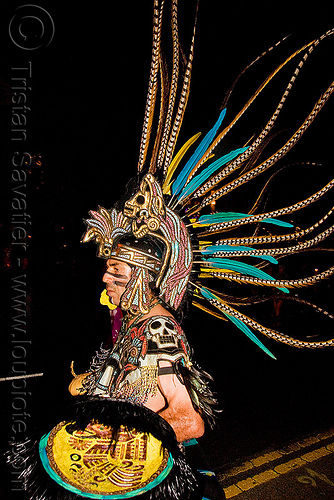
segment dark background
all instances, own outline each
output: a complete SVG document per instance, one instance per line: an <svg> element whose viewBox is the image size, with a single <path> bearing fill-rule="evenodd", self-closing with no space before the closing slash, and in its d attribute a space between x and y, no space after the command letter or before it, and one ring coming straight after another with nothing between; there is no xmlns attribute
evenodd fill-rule
<svg viewBox="0 0 334 500"><path fill-rule="evenodd" d="M49 46L27 51L14 45L8 34L9 23L20 3L2 2L0 38L1 130L1 235L2 251L1 376L10 375L13 364L11 337L13 330L13 279L25 272L27 298L26 339L30 341L24 360L27 373L44 372L44 377L29 380L22 396L26 403L28 433L44 424L51 427L68 400L67 386L71 378L69 366L73 359L78 373L87 369L91 357L109 333L108 314L99 304L103 262L96 259L94 245L80 244L88 211L101 205L109 209L123 193L124 186L136 169L150 62L152 2L105 2L64 4L42 1L38 4L49 12L55 27L54 37ZM218 468L263 450L331 426L333 410L333 353L332 349L311 351L295 349L261 338L278 359L271 360L231 325L209 317L192 307L183 325L200 365L214 376L222 410L217 431L207 433L201 441L214 467ZM228 108L230 120L263 80L287 54L330 29L329 1L310 5L300 2L224 2L205 0L200 4L191 93L178 146L198 131L206 132L215 121L225 93L242 69L265 50L287 35L291 36L245 75L236 88ZM306 161L322 163L322 167L300 166L285 169L275 185L267 206L268 210L288 205L310 195L330 180L332 173L333 97L285 162ZM333 77L333 40L329 37L314 51L298 79L276 127L283 132L273 140L271 147L283 144L302 122ZM34 157L26 182L27 212L32 217L27 254L13 248L11 232L11 182L12 156L15 151L28 152ZM272 303L254 311L269 327L278 321L281 329L299 338L317 334L326 339L332 338L332 320L292 302L282 304L282 317L276 319ZM274 110L299 58L297 58L268 89L227 139L226 147L239 147L264 126ZM10 120L11 115L10 88L14 68L23 65L31 60L32 75L29 81L26 142L13 144ZM287 261L285 271L290 277L312 274L315 268L322 270L331 266L331 251L323 251ZM1 444L5 447L12 436L13 390L10 382L1 382ZM180 27L184 51L188 53L194 15L194 2L181 2ZM258 193L256 184L246 192L242 191L226 201L223 209L241 211L250 207ZM331 285L329 280L303 295L333 313ZM331 207L330 194L312 210L294 217L295 224L306 228Z"/></svg>

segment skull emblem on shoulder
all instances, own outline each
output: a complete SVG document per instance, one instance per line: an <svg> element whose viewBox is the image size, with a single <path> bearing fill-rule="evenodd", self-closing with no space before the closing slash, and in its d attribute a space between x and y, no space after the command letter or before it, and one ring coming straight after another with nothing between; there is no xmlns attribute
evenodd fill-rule
<svg viewBox="0 0 334 500"><path fill-rule="evenodd" d="M176 334L176 330L174 324L167 318L161 317L158 319L156 319L150 323L147 336L148 340L152 340L156 344L158 348L173 348L178 346L178 339Z"/></svg>

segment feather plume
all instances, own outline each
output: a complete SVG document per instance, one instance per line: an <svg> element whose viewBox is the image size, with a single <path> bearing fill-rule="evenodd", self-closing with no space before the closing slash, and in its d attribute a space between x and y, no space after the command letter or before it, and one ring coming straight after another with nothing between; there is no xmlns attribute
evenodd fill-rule
<svg viewBox="0 0 334 500"><path fill-rule="evenodd" d="M192 305L211 315L220 319L224 321L228 321L227 320L223 315L218 313L215 311L211 310L194 300L192 301Z"/></svg>
<svg viewBox="0 0 334 500"><path fill-rule="evenodd" d="M195 19L191 44L190 51L183 79L183 82L178 107L169 139L166 149L164 166L163 173L165 175L171 161L182 123L189 96L191 79L193 57L194 55L194 46L197 22L198 4L197 0Z"/></svg>
<svg viewBox="0 0 334 500"><path fill-rule="evenodd" d="M250 106L254 101L261 93L268 84L283 67L291 60L296 56L303 51L308 47L313 45L314 41L313 41L299 49L292 54L269 75L260 86L253 95L247 102L241 110L235 117L227 127L221 132L208 148L205 152L202 158L197 162L199 167L211 153L215 149L219 143L226 135L240 118Z"/></svg>
<svg viewBox="0 0 334 500"><path fill-rule="evenodd" d="M270 255L263 254L259 255L253 254L250 252L257 251L253 248L244 246L226 245L213 245L204 248L200 251L203 255L210 254L216 254L220 252L226 252L230 253L239 252L249 252L249 256L260 258L264 260L267 260L273 264L277 264L279 262L275 258Z"/></svg>
<svg viewBox="0 0 334 500"><path fill-rule="evenodd" d="M197 224L199 226L207 225L218 224L235 220L244 219L255 216L249 214L234 212L221 212L217 213L204 215L199 218L194 225L196 228ZM290 223L273 218L265 218L260 221L263 222L273 224L283 227L292 227L294 226Z"/></svg>
<svg viewBox="0 0 334 500"><path fill-rule="evenodd" d="M183 157L186 153L191 145L198 139L201 134L201 131L190 138L180 149L173 159L167 171L166 177L163 184L163 193L166 194L170 194L170 182L174 173L176 169Z"/></svg>
<svg viewBox="0 0 334 500"><path fill-rule="evenodd" d="M146 103L143 126L140 147L138 164L137 168L139 173L142 170L146 157L149 144L152 124L155 107L156 98L158 86L158 82L157 77L158 73L160 56L161 29L164 1L161 2L160 10L158 10L159 2L156 0L154 2L153 29L153 39L151 61L151 65Z"/></svg>
<svg viewBox="0 0 334 500"><path fill-rule="evenodd" d="M202 172L193 178L183 189L178 199L179 203L196 191L213 173L227 163L244 152L248 148L246 147L242 148L239 148L221 157L215 161L210 165Z"/></svg>
<svg viewBox="0 0 334 500"><path fill-rule="evenodd" d="M277 280L260 278L256 277L233 273L228 273L223 270L218 269L213 271L205 268L201 268L201 273L206 273L199 276L200 277L216 278L225 279L241 283L245 283L264 286L286 287L293 288L298 288L307 287L333 276L334 272L334 266L318 274L310 276L304 278L284 280Z"/></svg>
<svg viewBox="0 0 334 500"><path fill-rule="evenodd" d="M211 143L215 136L225 116L226 112L226 108L221 111L218 119L215 124L212 128L206 135L198 146L195 151L182 170L179 175L176 179L173 185L172 190L173 195L178 195L181 191L189 179L191 175L194 166L198 160Z"/></svg>
<svg viewBox="0 0 334 500"><path fill-rule="evenodd" d="M162 121L164 128L160 144L158 156L157 155L156 169L159 170L162 168L166 150L167 143L169 138L172 118L175 104L179 73L179 49L180 51L178 32L178 4L177 0L173 0L171 7L171 20L173 44L173 66L170 89L167 108L166 115Z"/></svg>
<svg viewBox="0 0 334 500"><path fill-rule="evenodd" d="M234 271L259 278L270 280L274 280L274 278L267 273L253 266L237 261L233 261L229 259L219 258L208 258L202 262L211 267L217 267ZM289 290L284 287L282 288L278 288L282 291L289 294Z"/></svg>
<svg viewBox="0 0 334 500"><path fill-rule="evenodd" d="M228 313L223 310L223 314L241 330L251 340L267 354L274 359L276 359L275 357L264 345L246 325L239 319ZM221 303L223 302L215 295L207 289L201 286L200 291L203 297L209 300L217 301Z"/></svg>
<svg viewBox="0 0 334 500"><path fill-rule="evenodd" d="M199 206L196 211L197 211L223 196L256 177L268 169L289 152L293 148L309 127L334 91L334 82L332 82L323 95L319 99L310 113L299 128L284 145L268 158L259 165L247 172L237 178L216 191L215 193L206 197Z"/></svg>

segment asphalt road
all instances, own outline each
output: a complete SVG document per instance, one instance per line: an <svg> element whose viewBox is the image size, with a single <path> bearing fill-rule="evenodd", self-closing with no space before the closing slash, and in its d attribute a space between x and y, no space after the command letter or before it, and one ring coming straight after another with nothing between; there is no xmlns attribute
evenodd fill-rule
<svg viewBox="0 0 334 500"><path fill-rule="evenodd" d="M227 499L248 500L332 500L334 496L334 429L329 430L297 441L292 442L280 448L268 450L260 455L254 456L229 468L223 466L217 472L219 480L224 489Z"/></svg>

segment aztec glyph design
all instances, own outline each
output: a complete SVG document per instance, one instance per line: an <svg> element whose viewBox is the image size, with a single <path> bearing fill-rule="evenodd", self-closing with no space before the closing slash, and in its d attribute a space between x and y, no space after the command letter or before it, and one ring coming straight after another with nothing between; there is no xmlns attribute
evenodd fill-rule
<svg viewBox="0 0 334 500"><path fill-rule="evenodd" d="M79 490L91 498L113 498L117 495L129 495L136 496L153 486L162 481L171 468L172 459L168 452L162 448L161 443L150 434L145 433L123 427L119 430L116 443L113 438L111 428L97 423L89 423L84 431L77 430L71 431L68 424L60 423L46 437L42 438L40 445L40 454L43 465L56 481L68 490L75 493Z"/></svg>

